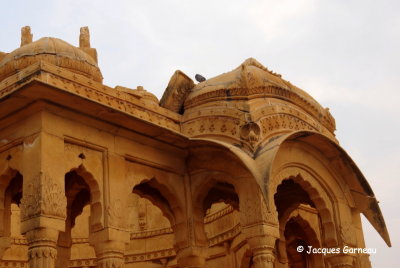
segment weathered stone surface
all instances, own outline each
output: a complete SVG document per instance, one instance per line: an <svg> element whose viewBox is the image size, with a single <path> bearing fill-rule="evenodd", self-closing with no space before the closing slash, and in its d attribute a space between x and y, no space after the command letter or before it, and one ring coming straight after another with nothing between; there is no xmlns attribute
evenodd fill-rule
<svg viewBox="0 0 400 268"><path fill-rule="evenodd" d="M95 49L91 48L88 27L81 28L78 48L54 38L43 38L34 42L29 27L23 27L20 48L10 53L0 53L0 267L116 267L199 267L267 268L290 267L370 267L367 254L306 254L297 251L298 246L320 248L365 247L359 213L365 214L389 246L390 239L376 199L366 180L335 138L335 121L331 114L309 95L251 58L232 71L196 84L180 70L172 76L161 102L140 85L135 90L120 86L111 88L103 84Z"/></svg>

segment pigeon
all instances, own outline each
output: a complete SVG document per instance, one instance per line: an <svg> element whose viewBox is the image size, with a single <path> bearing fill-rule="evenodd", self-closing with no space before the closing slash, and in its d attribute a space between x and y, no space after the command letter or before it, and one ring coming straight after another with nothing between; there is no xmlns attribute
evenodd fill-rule
<svg viewBox="0 0 400 268"><path fill-rule="evenodd" d="M202 82L206 80L206 78L199 74L197 74L196 73L195 78L198 82Z"/></svg>

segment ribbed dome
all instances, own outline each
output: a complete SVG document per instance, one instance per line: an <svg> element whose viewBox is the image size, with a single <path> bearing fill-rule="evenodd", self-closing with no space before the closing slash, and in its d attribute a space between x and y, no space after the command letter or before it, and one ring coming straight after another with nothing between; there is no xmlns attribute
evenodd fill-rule
<svg viewBox="0 0 400 268"><path fill-rule="evenodd" d="M102 75L100 70L97 65L96 60L79 48L71 45L64 41L57 38L45 37L23 46L5 55L3 59L0 62L0 81L7 77L16 73L20 70L36 62L45 61L60 67L68 69L73 72L86 76L96 81L101 82L102 80Z"/></svg>

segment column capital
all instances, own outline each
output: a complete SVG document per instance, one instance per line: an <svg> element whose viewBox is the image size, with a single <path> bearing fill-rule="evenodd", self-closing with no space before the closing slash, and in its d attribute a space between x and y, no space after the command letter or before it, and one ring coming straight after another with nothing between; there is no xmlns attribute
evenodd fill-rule
<svg viewBox="0 0 400 268"><path fill-rule="evenodd" d="M89 240L90 244L94 247L96 253L97 261L97 267L102 268L114 267L117 268L122 268L124 264L124 254L126 243L130 242L129 241L129 235L126 231L118 230L111 228L106 228L102 230L91 234L90 235Z"/></svg>
<svg viewBox="0 0 400 268"><path fill-rule="evenodd" d="M260 224L256 225L246 226L243 228L243 232L246 236L246 239L253 257L254 268L273 268L274 264L275 258L274 250L276 241L279 236L279 230L277 226L268 224Z"/></svg>
<svg viewBox="0 0 400 268"><path fill-rule="evenodd" d="M54 268L57 256L57 252L56 245L59 231L54 229L48 228L36 228L38 229L31 230L26 233L26 237L28 242L28 250L29 268Z"/></svg>

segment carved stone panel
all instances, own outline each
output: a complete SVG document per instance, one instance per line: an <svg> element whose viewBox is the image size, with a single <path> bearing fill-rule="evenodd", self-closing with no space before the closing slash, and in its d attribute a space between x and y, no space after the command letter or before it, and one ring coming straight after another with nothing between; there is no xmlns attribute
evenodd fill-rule
<svg viewBox="0 0 400 268"><path fill-rule="evenodd" d="M62 218L66 218L66 199L64 191L62 186L54 182L52 178L46 174L40 172L32 181L32 182L28 184L21 200L21 215L22 221L36 216L43 215L53 216Z"/></svg>

